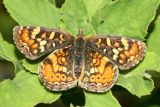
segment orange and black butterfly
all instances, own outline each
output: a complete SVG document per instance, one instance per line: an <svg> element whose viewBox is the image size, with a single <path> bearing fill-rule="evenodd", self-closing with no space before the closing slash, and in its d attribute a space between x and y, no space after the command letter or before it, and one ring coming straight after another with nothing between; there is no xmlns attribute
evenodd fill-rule
<svg viewBox="0 0 160 107"><path fill-rule="evenodd" d="M59 31L61 30L50 29L42 27L16 26L13 31L13 38L18 49L28 58L32 60L36 59L45 54L51 52L51 53L39 66L39 77L43 84L49 89L55 91L60 91L69 89L78 86L88 91L93 92L106 92L114 85L118 78L118 68L124 70L136 65L144 58L146 50L146 46L144 42L133 39L122 37L101 36L97 36L88 38L84 38L83 32L78 33L76 39L73 35L66 33Z"/></svg>

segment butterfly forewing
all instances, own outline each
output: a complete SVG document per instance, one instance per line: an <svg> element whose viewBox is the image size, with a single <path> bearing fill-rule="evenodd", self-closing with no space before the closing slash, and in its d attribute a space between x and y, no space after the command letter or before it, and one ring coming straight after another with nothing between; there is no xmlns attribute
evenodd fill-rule
<svg viewBox="0 0 160 107"><path fill-rule="evenodd" d="M108 90L114 85L117 80L118 76L118 67L113 63L107 57L100 53L92 50L86 50L84 54L85 65L83 71L82 71L79 79L79 83L78 85L88 91L93 92L106 92Z"/></svg>
<svg viewBox="0 0 160 107"><path fill-rule="evenodd" d="M107 56L110 60L116 64L117 64L120 69L128 69L133 66L137 64L144 58L146 50L146 46L144 42L133 39L129 39L124 37L95 37L87 39L87 41L90 47L94 50L96 50L101 53Z"/></svg>
<svg viewBox="0 0 160 107"><path fill-rule="evenodd" d="M70 44L74 37L69 34L62 32L58 30L45 28L46 27L34 27L20 26L16 26L13 31L13 38L16 44L16 45L20 51L24 54L25 54L26 57L30 59L36 59L44 54L48 52L53 51L59 48L66 46Z"/></svg>
<svg viewBox="0 0 160 107"><path fill-rule="evenodd" d="M76 86L77 84L77 79L74 74L73 67L73 59L72 52L70 48L71 47L67 47L65 48L64 48L56 50L47 57L39 66L39 77L42 82L49 90L58 91L66 90Z"/></svg>

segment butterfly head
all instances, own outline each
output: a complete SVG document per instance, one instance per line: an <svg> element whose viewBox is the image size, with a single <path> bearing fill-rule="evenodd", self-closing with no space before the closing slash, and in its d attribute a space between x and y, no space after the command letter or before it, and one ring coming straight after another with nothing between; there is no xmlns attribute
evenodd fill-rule
<svg viewBox="0 0 160 107"><path fill-rule="evenodd" d="M79 29L79 31L77 35L78 38L83 38L84 36L83 29Z"/></svg>
<svg viewBox="0 0 160 107"><path fill-rule="evenodd" d="M84 38L83 30L81 29L79 29L79 33L77 34L76 45L74 45L78 48L76 49L80 49L83 48L85 42L83 36Z"/></svg>

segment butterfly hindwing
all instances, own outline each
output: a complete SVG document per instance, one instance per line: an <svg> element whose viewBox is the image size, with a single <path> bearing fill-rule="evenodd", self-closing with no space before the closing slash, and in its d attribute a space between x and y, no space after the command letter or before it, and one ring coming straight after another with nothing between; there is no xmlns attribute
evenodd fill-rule
<svg viewBox="0 0 160 107"><path fill-rule="evenodd" d="M73 67L73 57L71 51L69 47L65 47L67 48L63 48L56 50L47 57L39 66L39 77L42 82L49 90L56 91L60 91L69 89L76 86L77 84L77 79L74 74Z"/></svg>
<svg viewBox="0 0 160 107"><path fill-rule="evenodd" d="M105 56L100 53L93 50L88 50L84 53L85 65L83 71L81 73L79 80L78 85L88 91L93 92L105 92L111 88L114 85L118 78L118 67L113 63Z"/></svg>

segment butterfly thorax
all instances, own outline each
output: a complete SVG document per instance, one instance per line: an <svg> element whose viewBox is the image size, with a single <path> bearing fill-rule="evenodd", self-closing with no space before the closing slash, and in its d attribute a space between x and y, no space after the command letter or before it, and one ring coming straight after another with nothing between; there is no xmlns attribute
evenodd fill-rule
<svg viewBox="0 0 160 107"><path fill-rule="evenodd" d="M75 76L78 78L80 75L82 70L83 60L83 56L84 52L85 42L83 38L83 35L82 34L78 34L78 38L75 40L74 47L74 60L75 58L74 63L75 67L74 65Z"/></svg>

